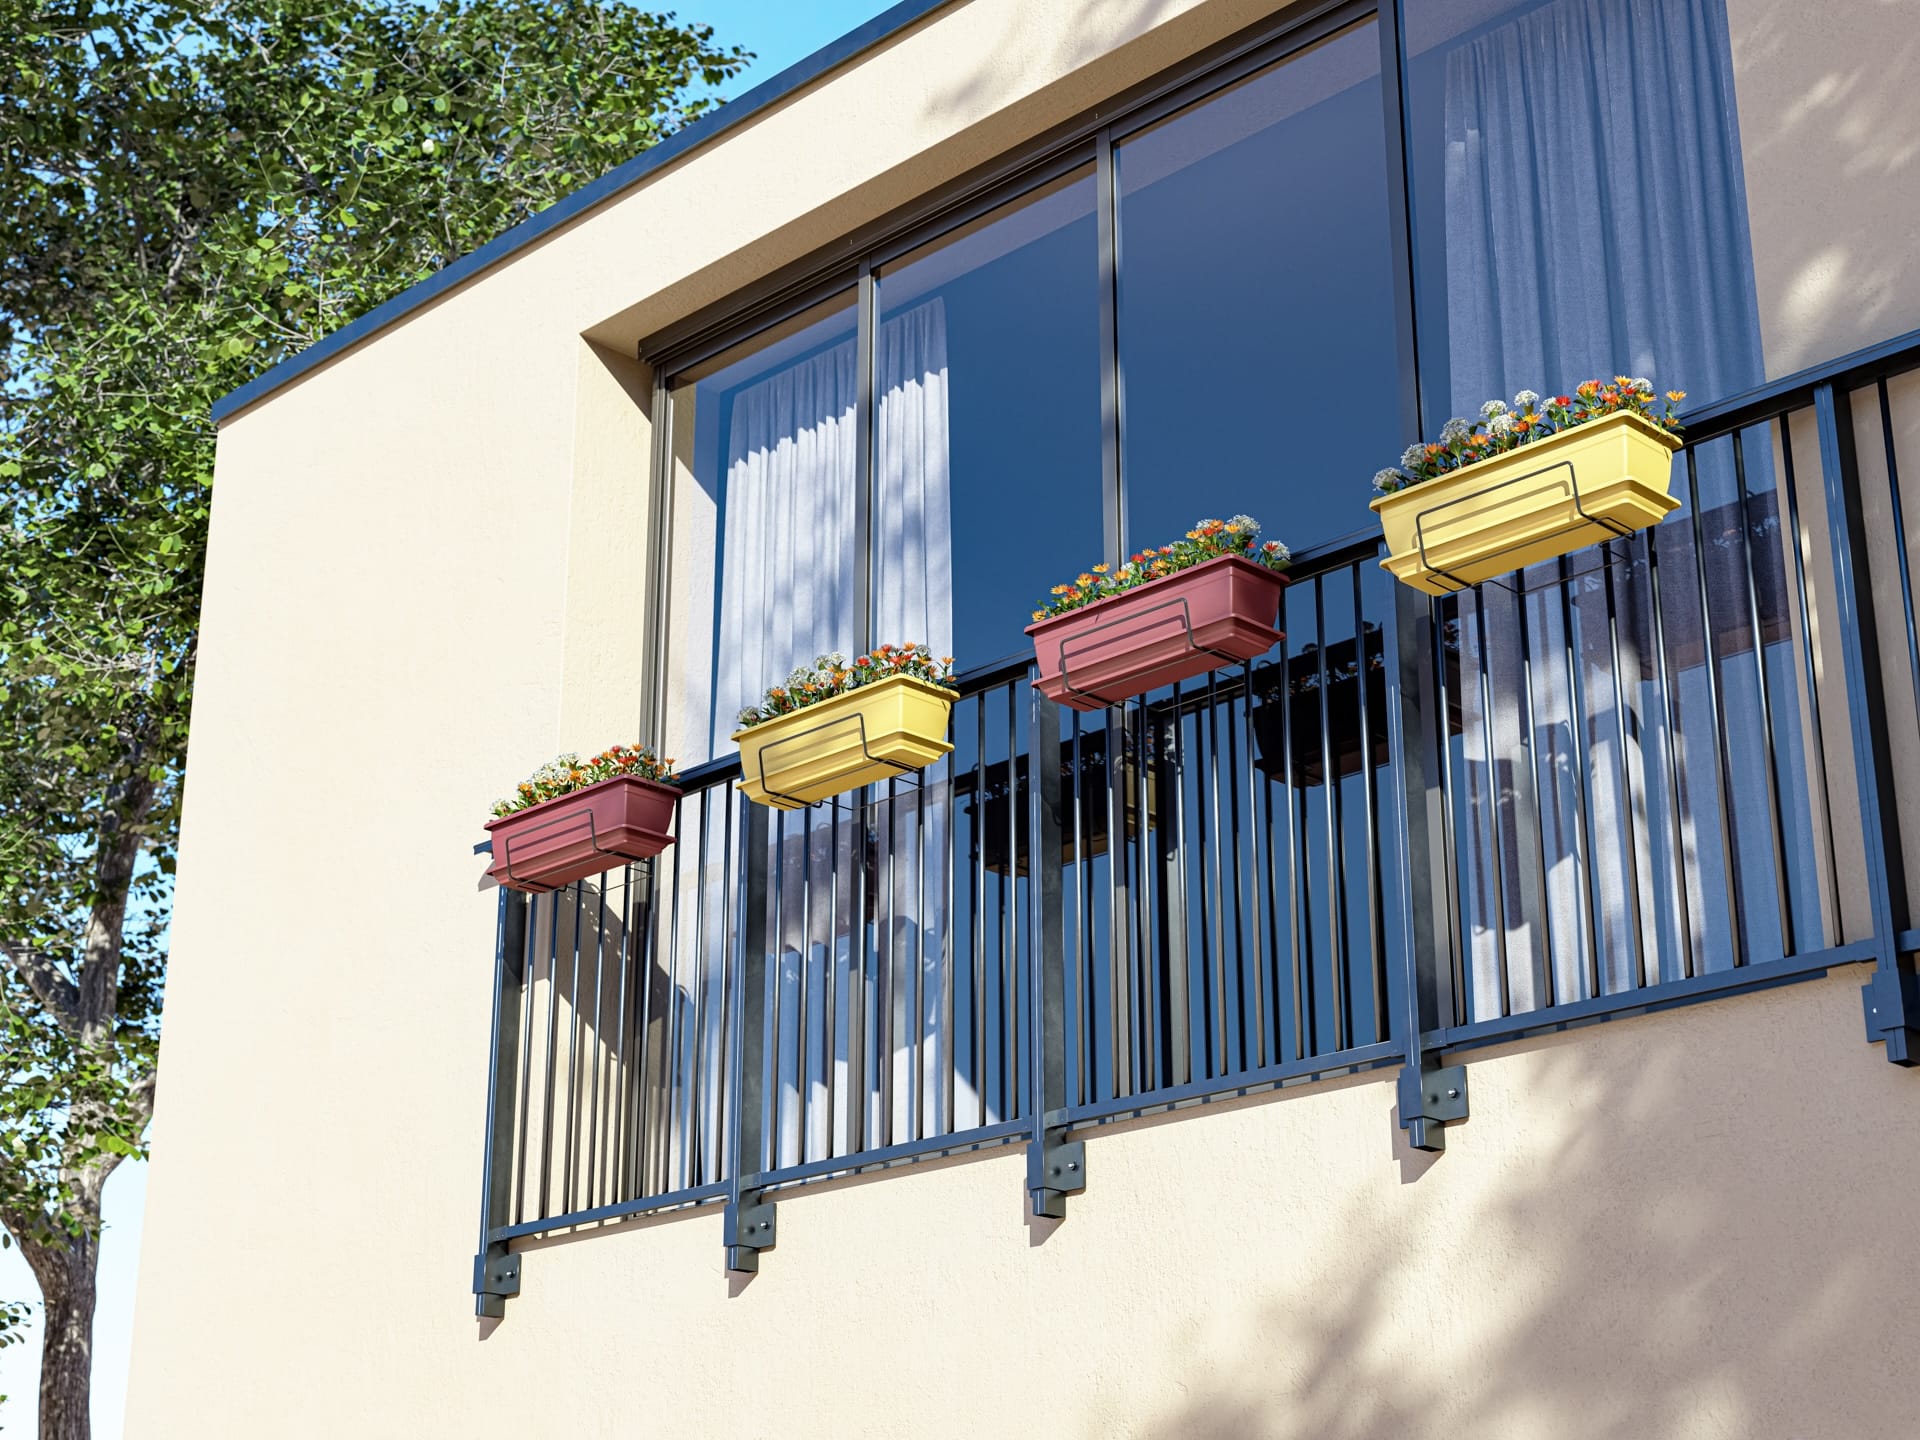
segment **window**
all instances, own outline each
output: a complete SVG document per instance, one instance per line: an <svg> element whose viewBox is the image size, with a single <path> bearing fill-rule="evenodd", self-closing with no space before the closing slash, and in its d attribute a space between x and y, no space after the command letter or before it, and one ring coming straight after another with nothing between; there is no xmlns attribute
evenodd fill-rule
<svg viewBox="0 0 1920 1440"><path fill-rule="evenodd" d="M1349 29L1156 124L1114 146L1119 242L1118 341L1125 392L1122 435L1129 550L1178 536L1199 518L1247 511L1296 549L1369 526L1365 480L1397 446L1395 303L1377 25L1368 22Z"/></svg>

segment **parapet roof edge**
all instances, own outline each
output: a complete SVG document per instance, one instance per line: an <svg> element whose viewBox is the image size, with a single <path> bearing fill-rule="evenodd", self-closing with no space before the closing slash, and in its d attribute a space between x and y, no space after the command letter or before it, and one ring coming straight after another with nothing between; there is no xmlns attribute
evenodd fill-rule
<svg viewBox="0 0 1920 1440"><path fill-rule="evenodd" d="M602 203L635 186L654 171L720 136L859 54L878 45L953 0L902 0L890 8L533 216L223 396L210 409L216 425L388 327L428 303Z"/></svg>

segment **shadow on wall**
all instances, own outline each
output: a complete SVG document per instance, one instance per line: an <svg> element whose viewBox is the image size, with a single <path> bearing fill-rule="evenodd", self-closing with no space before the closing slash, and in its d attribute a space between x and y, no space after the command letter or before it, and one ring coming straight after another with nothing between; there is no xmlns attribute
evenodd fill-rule
<svg viewBox="0 0 1920 1440"><path fill-rule="evenodd" d="M1749 208L1768 374L1778 376L1920 325L1920 291L1911 259L1920 231L1920 89L1911 78L1920 68L1920 4L1912 0L1858 0L1846 5L1807 6L1800 0L1727 0Z"/></svg>
<svg viewBox="0 0 1920 1440"><path fill-rule="evenodd" d="M1861 1067L1882 1067L1865 1086L1898 1085L1888 1104L1920 1103L1915 1081L1857 1042L1856 971L1819 985L1728 1001L1716 1021L1697 1010L1577 1031L1475 1061L1475 1113L1429 1173L1401 1169L1402 1184L1386 1196L1377 1178L1322 1227L1281 1225L1283 1247L1313 1236L1311 1253L1285 1261L1288 1295L1248 1296L1266 1267L1256 1258L1169 1369L1184 1381L1178 1406L1136 1410L1119 1430L1171 1440L1386 1440L1412 1436L1576 1436L1589 1440L1690 1436L1894 1436L1911 1426L1910 1366L1920 1333L1901 1256L1914 1221L1913 1165L1889 1158L1920 1140L1920 1123L1887 1134L1887 1107L1861 1106ZM1774 1006L1771 1026L1751 1010ZM1756 1034L1775 1047L1753 1054Z"/></svg>

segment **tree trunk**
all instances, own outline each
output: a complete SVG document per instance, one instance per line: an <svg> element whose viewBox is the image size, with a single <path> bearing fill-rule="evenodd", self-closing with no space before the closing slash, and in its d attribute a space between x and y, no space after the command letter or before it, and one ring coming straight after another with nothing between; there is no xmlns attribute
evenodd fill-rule
<svg viewBox="0 0 1920 1440"><path fill-rule="evenodd" d="M87 1233L62 1247L42 1249L34 1266L42 1291L44 1328L39 1393L39 1440L91 1440L90 1393L93 1328L97 1296L97 1212Z"/></svg>

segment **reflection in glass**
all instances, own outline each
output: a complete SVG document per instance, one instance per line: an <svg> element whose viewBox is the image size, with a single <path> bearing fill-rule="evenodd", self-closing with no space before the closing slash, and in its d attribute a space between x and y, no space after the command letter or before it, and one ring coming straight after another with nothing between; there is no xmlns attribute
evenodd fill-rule
<svg viewBox="0 0 1920 1440"><path fill-rule="evenodd" d="M1029 612L1066 567L1094 563L1102 549L1098 275L1092 172L1083 168L884 267L879 273L875 457L875 634L881 638L926 641L970 668L1021 650Z"/></svg>
<svg viewBox="0 0 1920 1440"><path fill-rule="evenodd" d="M1369 526L1367 478L1398 448L1396 343L1377 26L1367 21L1166 119L1115 148L1120 257L1118 329L1124 396L1122 444L1127 549L1165 543L1201 517L1251 513L1296 550Z"/></svg>

